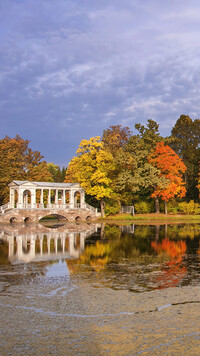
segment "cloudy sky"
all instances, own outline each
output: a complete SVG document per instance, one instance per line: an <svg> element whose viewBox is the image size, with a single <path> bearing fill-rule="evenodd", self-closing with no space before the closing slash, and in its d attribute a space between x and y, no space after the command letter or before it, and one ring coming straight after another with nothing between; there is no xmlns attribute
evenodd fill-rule
<svg viewBox="0 0 200 356"><path fill-rule="evenodd" d="M181 114L188 114L192 119L200 117L200 0L165 0L0 0L0 135L2 139L6 134L12 138L18 133L22 138L31 140L30 147L41 152L47 161L66 166L76 151L81 140L102 134L104 129L117 124L130 127L133 132L135 123L146 123L149 118L159 123L160 133L164 136L169 135L174 124Z"/></svg>

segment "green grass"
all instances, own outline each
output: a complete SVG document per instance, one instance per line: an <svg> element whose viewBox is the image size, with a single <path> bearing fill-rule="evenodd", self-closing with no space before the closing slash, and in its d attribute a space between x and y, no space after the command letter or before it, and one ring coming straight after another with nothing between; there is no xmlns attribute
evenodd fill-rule
<svg viewBox="0 0 200 356"><path fill-rule="evenodd" d="M161 213L160 214L156 214L152 213L153 214L137 214L133 216L130 214L121 214L111 215L104 218L100 218L100 220L106 221L104 220L115 221L136 221L141 220L139 221L164 220L170 220L189 221L193 220L196 221L200 221L200 215L193 215L173 214L175 215L169 214L166 215Z"/></svg>

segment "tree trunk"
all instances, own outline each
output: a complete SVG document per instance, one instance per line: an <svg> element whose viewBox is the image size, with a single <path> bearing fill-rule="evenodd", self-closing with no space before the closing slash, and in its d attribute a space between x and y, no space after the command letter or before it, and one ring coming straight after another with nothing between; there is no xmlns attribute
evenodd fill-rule
<svg viewBox="0 0 200 356"><path fill-rule="evenodd" d="M100 236L101 240L103 240L105 236L104 227L105 229L105 224L103 224L105 223L101 224L101 231Z"/></svg>
<svg viewBox="0 0 200 356"><path fill-rule="evenodd" d="M165 213L167 216L167 201L165 199Z"/></svg>
<svg viewBox="0 0 200 356"><path fill-rule="evenodd" d="M155 211L156 213L160 213L159 206L159 200L157 196L155 199Z"/></svg>
<svg viewBox="0 0 200 356"><path fill-rule="evenodd" d="M119 202L118 200L120 208L119 212L122 213L122 207L120 199Z"/></svg>
<svg viewBox="0 0 200 356"><path fill-rule="evenodd" d="M105 211L104 213L105 204L103 198L100 202L101 212L101 216L104 217L105 217Z"/></svg>

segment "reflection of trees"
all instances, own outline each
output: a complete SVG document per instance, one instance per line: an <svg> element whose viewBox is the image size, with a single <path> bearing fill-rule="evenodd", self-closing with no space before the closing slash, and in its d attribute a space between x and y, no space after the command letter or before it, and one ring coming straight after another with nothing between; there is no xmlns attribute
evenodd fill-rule
<svg viewBox="0 0 200 356"><path fill-rule="evenodd" d="M5 265L9 264L8 255L8 243L4 241L0 240L0 265Z"/></svg>
<svg viewBox="0 0 200 356"><path fill-rule="evenodd" d="M151 226L145 225L147 226L143 225L137 225L135 228L134 236L137 238L149 238L151 236L155 236L154 231Z"/></svg>
<svg viewBox="0 0 200 356"><path fill-rule="evenodd" d="M176 241L178 242L171 241L167 238L165 239L163 239L161 243L154 241L151 242L151 246L158 254L165 253L170 257L174 258L178 256L183 255L186 251L187 246L186 245L185 241Z"/></svg>
<svg viewBox="0 0 200 356"><path fill-rule="evenodd" d="M170 259L165 265L165 266L162 271L163 273L159 276L156 277L156 281L159 285L159 288L163 288L175 286L181 281L187 271L186 267L182 265L182 262L183 256L186 252L187 247L185 241L176 241L178 242L171 241L167 238L162 240L162 242L152 241L151 243L151 247L156 251L158 255L166 255L171 258Z"/></svg>
<svg viewBox="0 0 200 356"><path fill-rule="evenodd" d="M120 226L116 225L112 225L106 224L104 230L104 236L106 239L113 240L119 239L121 236L121 231Z"/></svg>
<svg viewBox="0 0 200 356"><path fill-rule="evenodd" d="M84 252L80 257L80 264L85 264L89 265L95 269L97 271L99 271L103 269L105 265L109 262L111 258L112 244L108 243L104 243L97 241L98 242L94 245L87 246Z"/></svg>
<svg viewBox="0 0 200 356"><path fill-rule="evenodd" d="M190 239L194 239L196 236L198 239L200 232L200 225L198 224L185 224L183 225L168 225L168 229L167 232L168 238L173 239L178 239L176 238L184 239L188 238Z"/></svg>
<svg viewBox="0 0 200 356"><path fill-rule="evenodd" d="M166 232L165 226L160 225L160 231L159 240L155 239L155 226L136 226L136 233L122 232L120 238L118 238L118 229L116 230L117 236L114 240L114 233L115 229L107 229L108 233L103 241L91 239L79 259L67 261L67 263L70 273L74 273L84 279L89 279L92 283L103 284L115 289L127 289L137 292L154 289L158 289L172 287L179 285L190 284L194 278L195 282L198 277L195 273L196 264L200 261L195 261L195 257L200 251L199 238L183 240L176 234L176 240L172 240L168 237L164 238ZM168 230L172 229L173 235L175 230L171 225ZM176 230L183 232L183 227ZM190 231L189 225L186 231ZM138 234L142 231L142 235ZM190 264L193 260L193 265Z"/></svg>
<svg viewBox="0 0 200 356"><path fill-rule="evenodd" d="M151 244L149 239L142 238L135 238L130 234L122 234L122 238L114 241L105 241L107 242L97 241L95 244L87 245L85 249L80 258L75 261L71 262L69 268L71 272L78 272L82 267L84 265L98 272L104 269L108 264L113 263L122 263L128 261L134 263L144 264L146 265L150 263L160 262L167 259L166 257L158 255L158 256L152 253Z"/></svg>

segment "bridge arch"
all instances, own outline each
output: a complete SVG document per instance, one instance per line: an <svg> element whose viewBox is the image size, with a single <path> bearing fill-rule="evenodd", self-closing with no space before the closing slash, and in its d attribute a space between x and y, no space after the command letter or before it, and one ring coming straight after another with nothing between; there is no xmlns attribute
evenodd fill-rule
<svg viewBox="0 0 200 356"><path fill-rule="evenodd" d="M10 223L14 223L18 221L17 220L16 217L11 217L10 219Z"/></svg>
<svg viewBox="0 0 200 356"><path fill-rule="evenodd" d="M32 221L31 217L28 216L24 218L24 222L27 223L31 222Z"/></svg>
<svg viewBox="0 0 200 356"><path fill-rule="evenodd" d="M31 203L31 197L32 199L31 192L29 189L25 189L23 192L23 200L22 198L23 202L23 206L26 208L29 208Z"/></svg>
<svg viewBox="0 0 200 356"><path fill-rule="evenodd" d="M52 213L54 214L48 214L40 218L39 219L40 222L46 220L53 218L55 218L60 221L63 220L66 222L69 220L64 216L59 214Z"/></svg>

